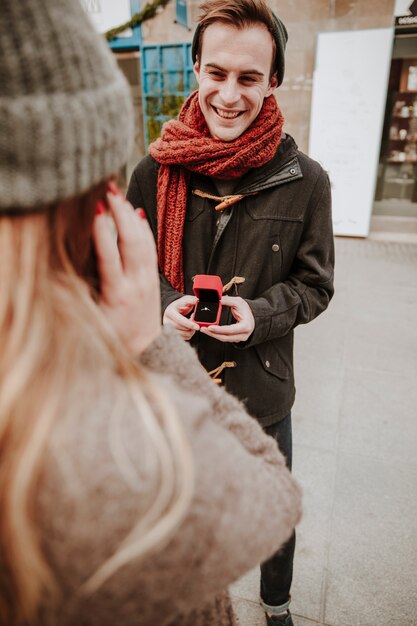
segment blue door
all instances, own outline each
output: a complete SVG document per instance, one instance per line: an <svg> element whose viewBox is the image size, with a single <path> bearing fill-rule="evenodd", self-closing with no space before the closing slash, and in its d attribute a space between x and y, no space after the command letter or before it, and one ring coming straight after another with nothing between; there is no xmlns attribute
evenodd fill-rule
<svg viewBox="0 0 417 626"><path fill-rule="evenodd" d="M143 105L145 138L146 147L160 135L162 124L166 121L176 117L184 101L197 87L197 83L193 71L191 55L191 43L146 45L141 46L141 70Z"/></svg>

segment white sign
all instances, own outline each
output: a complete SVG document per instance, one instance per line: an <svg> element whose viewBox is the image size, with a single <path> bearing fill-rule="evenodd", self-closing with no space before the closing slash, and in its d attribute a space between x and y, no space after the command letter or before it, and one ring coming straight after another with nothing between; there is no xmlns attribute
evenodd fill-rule
<svg viewBox="0 0 417 626"><path fill-rule="evenodd" d="M371 30L325 33L319 34L313 86L309 150L310 156L319 161L328 172L332 185L334 231L336 235L368 236L374 197L388 82L393 36L393 29Z"/></svg>
<svg viewBox="0 0 417 626"><path fill-rule="evenodd" d="M131 19L131 15L130 0L117 0L117 3L113 0L81 0L81 4L89 15L91 20L98 32L103 33L128 21ZM132 33L131 29L127 29L118 36L131 37Z"/></svg>
<svg viewBox="0 0 417 626"><path fill-rule="evenodd" d="M412 2L412 0L397 0L395 1L394 10L394 16L397 17L402 16L411 15L411 11L409 9L410 5Z"/></svg>

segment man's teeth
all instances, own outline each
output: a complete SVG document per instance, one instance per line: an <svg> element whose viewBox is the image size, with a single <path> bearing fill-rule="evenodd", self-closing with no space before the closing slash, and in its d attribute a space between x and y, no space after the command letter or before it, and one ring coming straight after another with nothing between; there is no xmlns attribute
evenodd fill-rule
<svg viewBox="0 0 417 626"><path fill-rule="evenodd" d="M236 118L239 114L239 112L228 112L218 109L216 109L217 112L219 116L225 118L229 119Z"/></svg>

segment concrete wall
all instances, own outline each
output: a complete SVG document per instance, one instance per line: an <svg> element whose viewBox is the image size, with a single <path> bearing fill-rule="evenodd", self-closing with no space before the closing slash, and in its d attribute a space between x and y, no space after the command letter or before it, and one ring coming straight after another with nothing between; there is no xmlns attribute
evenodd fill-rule
<svg viewBox="0 0 417 626"><path fill-rule="evenodd" d="M385 28L393 25L394 0L270 0L270 6L279 15L286 25L289 33L289 38L286 57L286 76L283 84L275 94L286 119L286 131L293 135L302 150L307 151L308 146L311 100L317 36L321 32L325 32L380 28Z"/></svg>
<svg viewBox="0 0 417 626"><path fill-rule="evenodd" d="M144 135L142 97L140 79L140 52L133 52L131 53L117 53L116 57L120 68L124 73L130 84L135 117L135 134L133 148L126 166L119 174L119 184L122 189L126 188L132 172L136 165L146 153L145 146Z"/></svg>

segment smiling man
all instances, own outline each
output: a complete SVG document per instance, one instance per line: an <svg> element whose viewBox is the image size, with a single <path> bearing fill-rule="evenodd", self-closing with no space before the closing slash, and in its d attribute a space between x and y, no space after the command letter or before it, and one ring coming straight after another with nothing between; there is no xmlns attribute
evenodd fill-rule
<svg viewBox="0 0 417 626"><path fill-rule="evenodd" d="M185 340L192 341L206 370L230 392L242 400L267 433L274 437L291 468L292 448L291 411L295 396L293 360L293 331L297 325L309 322L325 310L333 294L334 250L329 179L321 166L299 151L293 139L283 132L284 119L273 92L283 82L287 31L281 20L273 14L264 0L210 0L203 4L192 46L193 63L199 88L185 102L177 119L165 123L160 138L149 147L149 154L137 166L130 181L128 198L135 207L144 207L157 242L161 281L163 322L174 325ZM295 533L287 545L261 566L261 600L269 625L289 626L293 624L289 608L295 541ZM193 277L198 274L213 274L221 277L226 295L222 297L222 314L219 325L201 327L189 317L197 301L193 293Z"/></svg>
<svg viewBox="0 0 417 626"><path fill-rule="evenodd" d="M232 142L245 132L261 111L265 98L272 94L278 83L276 73L270 75L272 64L272 44L271 35L263 24L254 24L249 28L238 30L232 25L216 22L205 29L204 44L201 53L201 60L197 59L194 68L199 86L198 100L211 136L225 142Z"/></svg>

